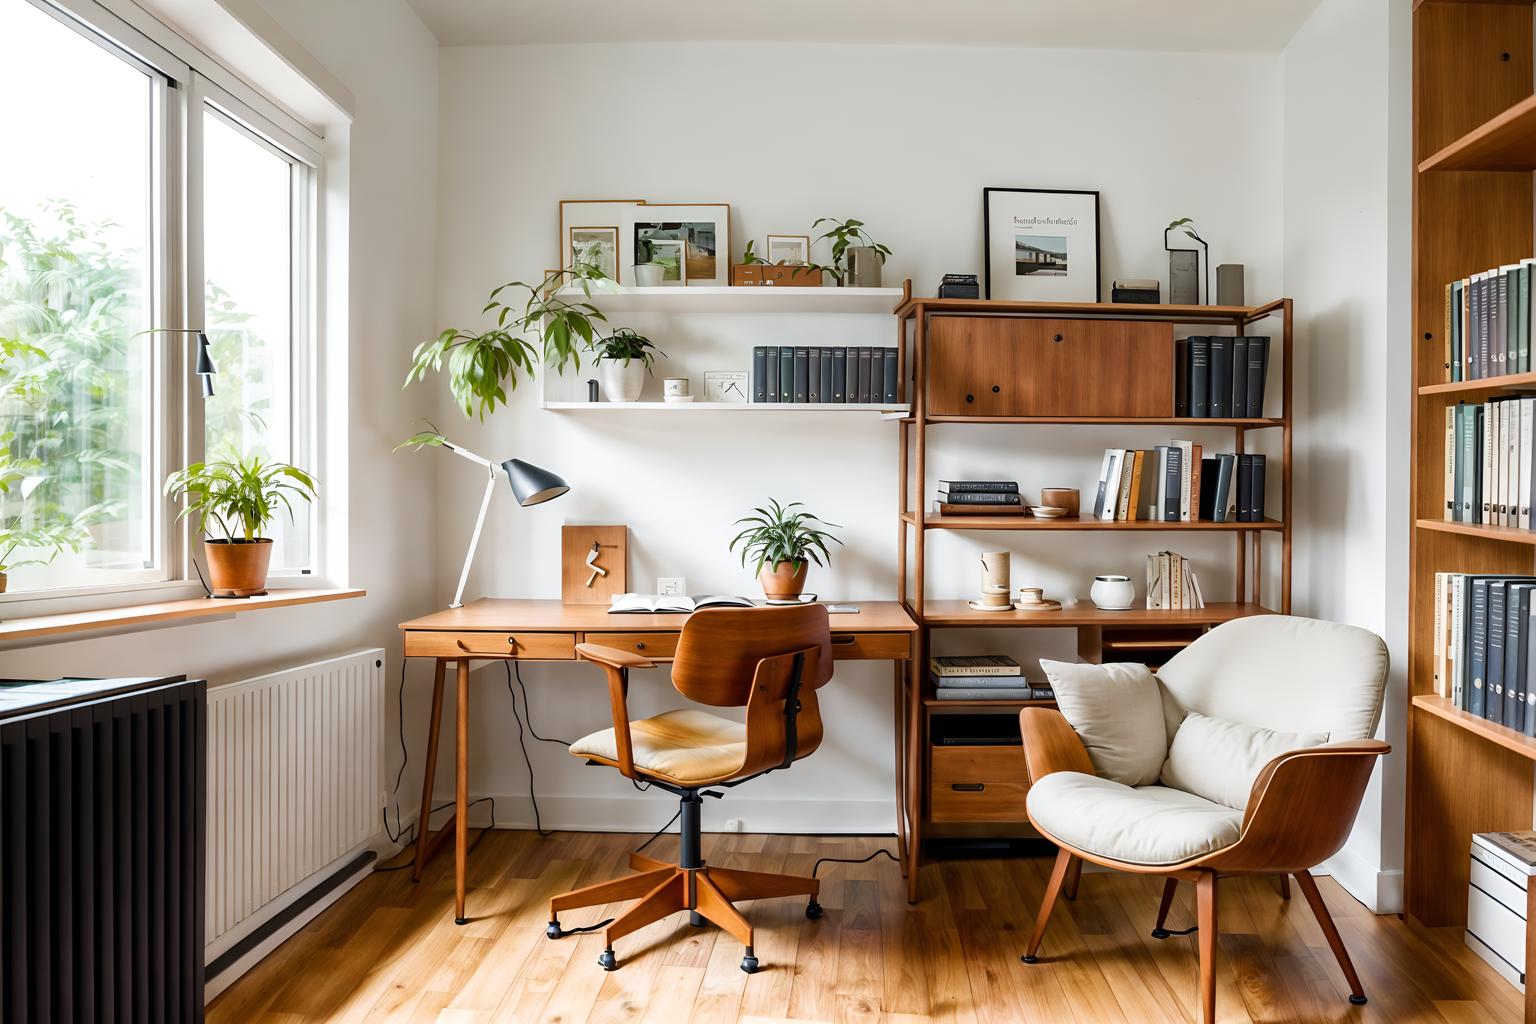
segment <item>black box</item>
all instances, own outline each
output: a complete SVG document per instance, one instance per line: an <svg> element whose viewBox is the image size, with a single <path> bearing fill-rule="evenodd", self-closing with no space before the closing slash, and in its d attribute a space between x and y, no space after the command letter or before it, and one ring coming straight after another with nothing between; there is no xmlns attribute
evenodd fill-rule
<svg viewBox="0 0 1536 1024"><path fill-rule="evenodd" d="M979 286L977 276L972 274L946 274L942 280L937 293L938 298L979 298Z"/></svg>

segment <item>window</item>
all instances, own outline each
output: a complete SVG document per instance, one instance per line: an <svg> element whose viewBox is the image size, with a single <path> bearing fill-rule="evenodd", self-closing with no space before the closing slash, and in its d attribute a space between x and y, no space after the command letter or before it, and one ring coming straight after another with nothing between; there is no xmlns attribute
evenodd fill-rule
<svg viewBox="0 0 1536 1024"><path fill-rule="evenodd" d="M5 601L196 582L189 556L200 551L195 521L179 522L161 487L168 472L186 463L238 452L316 469L313 423L314 223L319 157L301 127L292 131L266 100L226 91L89 0L68 0L68 12L43 0L0 0L0 38L7 41L3 88L15 98L33 83L48 82L46 101L0 103L0 136L12 142L0 167L0 570L7 573ZM299 504L295 520L274 525L273 577L311 573L318 549L315 510ZM214 396L204 401L193 371L198 327L206 329L215 366Z"/></svg>

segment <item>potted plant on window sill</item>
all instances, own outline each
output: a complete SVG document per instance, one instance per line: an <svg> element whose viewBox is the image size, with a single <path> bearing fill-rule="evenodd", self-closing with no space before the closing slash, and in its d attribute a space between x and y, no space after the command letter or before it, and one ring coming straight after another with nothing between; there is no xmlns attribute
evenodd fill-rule
<svg viewBox="0 0 1536 1024"><path fill-rule="evenodd" d="M316 482L309 473L288 464L251 457L231 456L210 462L194 464L168 477L164 492L173 499L188 499L177 519L196 513L199 517L199 535L203 535L212 595L219 598L249 597L264 594L273 544L272 538L260 536L283 508L293 517L292 498L310 502L316 499Z"/></svg>
<svg viewBox="0 0 1536 1024"><path fill-rule="evenodd" d="M653 353L664 354L648 339L629 328L620 328L610 335L596 341L593 346L598 364L603 392L609 402L635 402L642 394L646 378L653 370Z"/></svg>
<svg viewBox="0 0 1536 1024"><path fill-rule="evenodd" d="M813 561L819 566L829 565L830 557L826 542L843 543L821 527L838 527L804 510L800 501L783 505L771 498L768 508L754 508L754 514L736 521L747 526L731 541L730 551L740 550L744 568L750 560L755 562L754 571L769 603L790 603L798 600L804 588L809 563Z"/></svg>

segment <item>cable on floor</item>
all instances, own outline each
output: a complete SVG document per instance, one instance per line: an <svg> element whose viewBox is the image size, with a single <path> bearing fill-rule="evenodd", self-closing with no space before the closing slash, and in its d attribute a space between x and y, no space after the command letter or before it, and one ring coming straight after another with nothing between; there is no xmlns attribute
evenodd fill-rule
<svg viewBox="0 0 1536 1024"><path fill-rule="evenodd" d="M542 837L552 836L555 830L547 830L543 828L535 790L534 770L526 744L524 733L523 717L519 710L516 694L512 686L513 674L511 663L502 661L507 677L507 686L512 705L514 717L517 724L519 745L528 771L528 791L535 821L535 831ZM531 708L529 714L529 731L532 731ZM553 740L546 740L546 742L560 742ZM526 691L524 693L526 704ZM518 675L520 681L520 669Z"/></svg>
<svg viewBox="0 0 1536 1024"><path fill-rule="evenodd" d="M866 863L882 855L899 864L898 858L885 848L880 848L865 857L856 859L850 858L844 858L826 857L818 859L815 863L812 870L812 877L816 877L820 867L823 863L860 864Z"/></svg>
<svg viewBox="0 0 1536 1024"><path fill-rule="evenodd" d="M479 830L467 852L472 853L484 839L487 834L495 828L495 810L494 797L486 796L471 801L467 807L472 808L480 803L489 802L491 806L490 823ZM413 866L414 855L410 848L414 845L419 822L413 822L410 828L412 838L405 843L406 848L395 855L398 856L405 853L413 854L404 863L394 866L374 868L376 873L384 873L404 870ZM454 801L449 801L432 808L431 814L454 805ZM388 825L386 812L385 821L387 834Z"/></svg>

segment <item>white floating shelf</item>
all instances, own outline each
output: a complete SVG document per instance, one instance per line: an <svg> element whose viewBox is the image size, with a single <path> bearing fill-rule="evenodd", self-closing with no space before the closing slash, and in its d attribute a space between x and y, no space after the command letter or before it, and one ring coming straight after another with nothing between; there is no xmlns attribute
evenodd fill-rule
<svg viewBox="0 0 1536 1024"><path fill-rule="evenodd" d="M620 286L615 290L593 290L589 298L578 288L563 288L557 295L569 301L588 301L604 312L646 313L746 313L891 314L904 297L902 288L745 286L739 287L702 286L641 288Z"/></svg>
<svg viewBox="0 0 1536 1024"><path fill-rule="evenodd" d="M887 414L909 415L909 407L903 404L873 403L746 403L693 402L679 403L655 402L616 402L551 401L543 403L543 408L558 411L603 411L648 410L671 412L703 412L707 411L772 413L859 412Z"/></svg>

